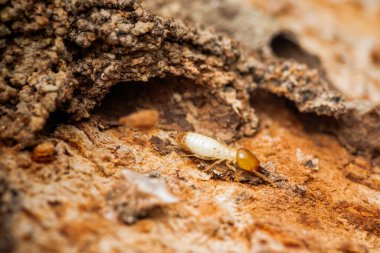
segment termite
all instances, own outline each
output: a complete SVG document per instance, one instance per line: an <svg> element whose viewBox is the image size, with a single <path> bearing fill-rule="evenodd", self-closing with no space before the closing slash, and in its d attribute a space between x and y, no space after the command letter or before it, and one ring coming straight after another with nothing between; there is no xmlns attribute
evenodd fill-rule
<svg viewBox="0 0 380 253"><path fill-rule="evenodd" d="M269 179L260 173L258 171L260 167L260 162L256 156L252 152L245 148L240 148L230 147L210 137L193 132L186 132L178 135L178 141L181 147L187 151L193 154L190 156L194 156L204 160L215 160L215 161L210 168L225 161L226 166L234 171L236 171L235 167L231 164L237 164L241 168L254 174L262 179L267 182L272 183Z"/></svg>

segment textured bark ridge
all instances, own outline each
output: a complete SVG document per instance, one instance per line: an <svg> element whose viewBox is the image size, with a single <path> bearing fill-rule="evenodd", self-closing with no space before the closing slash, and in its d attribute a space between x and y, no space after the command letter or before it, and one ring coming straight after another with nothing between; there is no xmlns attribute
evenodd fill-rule
<svg viewBox="0 0 380 253"><path fill-rule="evenodd" d="M244 1L214 0L201 1L169 0L152 1L114 0L52 1L0 0L0 251L33 252L126 252L191 252L365 252L369 249L379 250L380 130L380 108L370 103L348 101L326 80L320 65L317 70L296 61L277 58L271 52L270 43L282 31L276 22ZM233 171L222 164L211 168L211 162L188 156L178 145L176 137L182 131L194 131L214 137L231 145L248 147L262 160L260 172L273 182L271 186L252 173L237 168ZM119 118L144 109L159 114L151 129L137 130L120 124Z"/></svg>

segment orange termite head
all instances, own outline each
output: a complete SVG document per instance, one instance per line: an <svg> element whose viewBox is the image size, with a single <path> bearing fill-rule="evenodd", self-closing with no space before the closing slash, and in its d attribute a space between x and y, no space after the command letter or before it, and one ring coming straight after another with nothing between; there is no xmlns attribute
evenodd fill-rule
<svg viewBox="0 0 380 253"><path fill-rule="evenodd" d="M257 157L248 150L249 149L244 148L240 148L237 153L236 156L236 161L239 166L243 169L249 171L256 171L259 169L260 163L260 162Z"/></svg>

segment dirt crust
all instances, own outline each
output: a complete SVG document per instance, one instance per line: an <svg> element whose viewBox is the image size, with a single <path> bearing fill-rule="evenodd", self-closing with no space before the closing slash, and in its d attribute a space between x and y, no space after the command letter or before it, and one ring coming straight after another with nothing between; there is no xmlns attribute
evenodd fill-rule
<svg viewBox="0 0 380 253"><path fill-rule="evenodd" d="M50 114L59 109L71 114L71 118L78 120L89 116L89 112L107 93L110 87L120 82L137 81L146 81L154 77L162 77L169 74L184 77L208 88L222 102L235 107L244 134L253 134L257 125L257 120L252 109L247 105L249 96L247 90L253 90L259 86L281 95L285 95L296 103L302 111L314 111L319 114L332 115L342 114L344 107L339 96L325 87L315 73L296 63L273 61L241 49L235 41L212 32L193 28L176 21L167 20L151 14L134 1L106 1L102 2L82 1L80 3L52 2L29 3L21 1L13 1L5 4L1 11L1 19L8 33L3 37L8 46L2 49L3 53L1 64L2 74L1 78L2 96L1 138L24 142L33 138L35 133L42 130ZM232 95L226 92L225 86L233 89Z"/></svg>
<svg viewBox="0 0 380 253"><path fill-rule="evenodd" d="M380 106L368 101L356 101L340 93L319 62L318 53L310 56L308 51L301 49L303 62L277 57L272 40L284 32L274 17L260 11L245 1L146 1L122 0L46 1L6 0L0 2L0 195L0 251L31 252L126 252L274 252L366 252L380 249L380 201ZM183 131L193 131L207 135L233 146L249 148L261 161L260 173L270 180L270 184L251 173L237 167L233 170L222 164L213 167L210 161L192 157L179 147L176 137ZM141 112L155 112L153 116L141 116Z"/></svg>

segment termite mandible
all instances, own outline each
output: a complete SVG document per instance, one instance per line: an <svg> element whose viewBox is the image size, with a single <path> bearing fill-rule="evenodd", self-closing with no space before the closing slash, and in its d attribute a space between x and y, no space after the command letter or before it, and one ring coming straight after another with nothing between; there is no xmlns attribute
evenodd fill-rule
<svg viewBox="0 0 380 253"><path fill-rule="evenodd" d="M201 159L208 160L217 160L210 166L212 167L220 163L225 162L226 166L234 171L236 171L235 167L231 164L237 164L241 168L254 174L262 179L267 182L272 183L267 177L258 172L260 166L260 162L256 156L252 152L245 148L240 148L230 147L210 137L200 134L193 132L186 132L178 135L178 141L181 147L187 151L192 153L192 155Z"/></svg>

